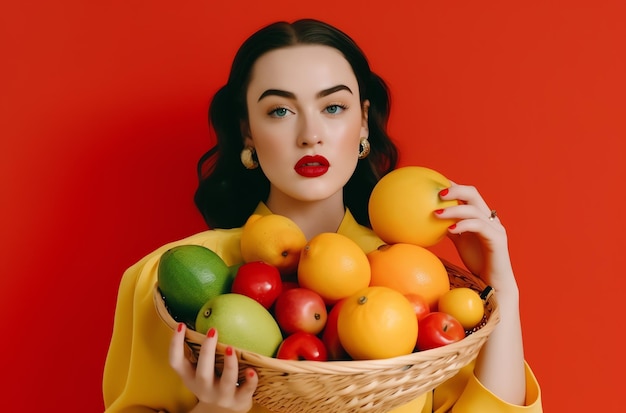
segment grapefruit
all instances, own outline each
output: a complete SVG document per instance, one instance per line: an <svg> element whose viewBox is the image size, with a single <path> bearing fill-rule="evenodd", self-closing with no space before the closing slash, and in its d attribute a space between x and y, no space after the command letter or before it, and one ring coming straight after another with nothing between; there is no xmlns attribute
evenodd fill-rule
<svg viewBox="0 0 626 413"><path fill-rule="evenodd" d="M409 243L425 247L433 246L443 239L447 233L447 228L456 222L453 220L436 218L434 211L458 204L456 200L443 201L439 196L440 191L451 186L451 182L440 173L429 168L417 166L406 166L392 171L379 180L371 193L368 205L368 212L372 228L377 235L388 244L397 243Z"/></svg>
<svg viewBox="0 0 626 413"><path fill-rule="evenodd" d="M427 301L431 311L436 310L439 297L450 290L450 283L446 268L438 257L428 249L412 244L398 243L390 245L385 244L367 254L372 273L370 285L377 286L384 286L395 289L405 295L414 294L421 296Z"/></svg>

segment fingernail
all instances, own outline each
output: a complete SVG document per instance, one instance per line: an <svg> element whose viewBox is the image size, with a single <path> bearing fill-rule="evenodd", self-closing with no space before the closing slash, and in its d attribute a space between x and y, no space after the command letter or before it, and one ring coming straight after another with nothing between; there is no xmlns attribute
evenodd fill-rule
<svg viewBox="0 0 626 413"><path fill-rule="evenodd" d="M249 370L251 371L248 371L248 376L249 378L253 378L255 376L255 372L253 370Z"/></svg>
<svg viewBox="0 0 626 413"><path fill-rule="evenodd" d="M225 354L228 356L231 356L233 353L233 348L231 346L227 346L225 350Z"/></svg>
<svg viewBox="0 0 626 413"><path fill-rule="evenodd" d="M179 332L181 332L183 329L183 323L178 323L177 330Z"/></svg>
<svg viewBox="0 0 626 413"><path fill-rule="evenodd" d="M207 335L209 338L213 338L214 337L216 332L215 328L211 327L213 328L210 328L207 334Z"/></svg>
<svg viewBox="0 0 626 413"><path fill-rule="evenodd" d="M442 213L443 213L444 210L442 209L438 209L433 212L438 215Z"/></svg>
<svg viewBox="0 0 626 413"><path fill-rule="evenodd" d="M453 224L449 226L448 229L452 230L456 228L456 224Z"/></svg>
<svg viewBox="0 0 626 413"><path fill-rule="evenodd" d="M439 196L443 196L442 197L448 194L448 188L446 188L444 189L439 192Z"/></svg>

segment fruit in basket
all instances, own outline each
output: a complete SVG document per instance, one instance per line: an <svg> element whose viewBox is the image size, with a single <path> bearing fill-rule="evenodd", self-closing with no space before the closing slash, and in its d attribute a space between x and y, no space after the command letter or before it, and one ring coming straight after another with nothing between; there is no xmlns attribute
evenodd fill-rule
<svg viewBox="0 0 626 413"><path fill-rule="evenodd" d="M450 290L450 281L445 267L442 262L434 253L427 249L413 244L403 243L385 244L367 254L371 270L371 278L370 285L384 286L392 288L404 294L418 294L425 298L429 305L431 311L436 310L439 297Z"/></svg>
<svg viewBox="0 0 626 413"><path fill-rule="evenodd" d="M350 357L341 344L338 334L337 325L339 311L347 299L344 298L333 305L328 313L327 321L322 334L322 340L325 345L328 355L328 360L349 360Z"/></svg>
<svg viewBox="0 0 626 413"><path fill-rule="evenodd" d="M388 287L372 286L363 289L347 298L339 311L337 325L338 334L342 345L348 354L355 360L376 359L384 359L409 354L413 351L418 333L418 326L413 308L407 299L401 293Z"/></svg>
<svg viewBox="0 0 626 413"><path fill-rule="evenodd" d="M433 211L459 204L456 200L443 201L439 196L440 191L451 186L451 182L440 173L429 168L417 166L407 166L393 170L378 181L371 194L368 205L368 209L371 225L375 233L388 244L399 243L409 243L425 247L433 246L443 239L447 232L447 228L456 222L453 220L436 218Z"/></svg>
<svg viewBox="0 0 626 413"><path fill-rule="evenodd" d="M307 241L304 234L297 224L287 217L275 214L269 215L252 214L247 220L242 230L240 245L242 256L245 262L263 261L278 268L281 275L292 275L296 272L301 251Z"/></svg>
<svg viewBox="0 0 626 413"><path fill-rule="evenodd" d="M293 360L328 361L327 351L324 344L320 338L313 334L302 331L299 331L286 337L280 345L276 354L276 358L280 359Z"/></svg>
<svg viewBox="0 0 626 413"><path fill-rule="evenodd" d="M203 246L186 244L176 246L166 251L160 258L157 271L158 286L163 297L168 310L174 319L191 325L195 322L198 311L207 301L221 294L229 292L232 284L231 272L226 264L215 252Z"/></svg>
<svg viewBox="0 0 626 413"><path fill-rule="evenodd" d="M279 272L276 267L261 261L254 261L243 264L239 266L232 284L231 292L245 295L256 300L267 309L271 307L282 291L283 283Z"/></svg>
<svg viewBox="0 0 626 413"><path fill-rule="evenodd" d="M416 315L416 319L418 320L430 313L430 307L428 303L424 297L418 294L409 293L404 295L408 299L412 306Z"/></svg>
<svg viewBox="0 0 626 413"><path fill-rule="evenodd" d="M465 330L458 320L449 314L439 311L435 311L427 315L418 322L419 328L419 332L416 343L416 349L422 351L440 347L462 340L465 336Z"/></svg>
<svg viewBox="0 0 626 413"><path fill-rule="evenodd" d="M365 252L351 239L344 235L336 233L322 233L312 237L302 250L297 272L298 282L301 287L308 288L318 293L328 305L332 305L341 299L351 295L369 285L371 275L370 266Z"/></svg>
<svg viewBox="0 0 626 413"><path fill-rule="evenodd" d="M327 320L327 310L324 301L320 295L310 289L299 287L289 289L278 296L274 306L274 316L282 331L287 335L293 334L298 331L302 331L313 334L317 334L323 330Z"/></svg>
<svg viewBox="0 0 626 413"><path fill-rule="evenodd" d="M240 349L251 351L269 357L274 356L283 338L279 327L269 311L264 308L260 303L249 297L234 293L227 293L218 296L207 302L199 311L195 322L195 330L203 334L207 333L210 328L215 328L219 333L219 342Z"/></svg>
<svg viewBox="0 0 626 413"><path fill-rule="evenodd" d="M438 303L438 310L450 314L460 322L464 329L468 330L474 327L483 320L484 312L484 305L479 293L467 287L457 287L450 290L440 297Z"/></svg>

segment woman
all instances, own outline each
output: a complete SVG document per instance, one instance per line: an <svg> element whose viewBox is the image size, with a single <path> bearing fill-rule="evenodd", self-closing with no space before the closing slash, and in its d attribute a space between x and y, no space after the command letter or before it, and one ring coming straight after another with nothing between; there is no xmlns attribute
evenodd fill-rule
<svg viewBox="0 0 626 413"><path fill-rule="evenodd" d="M181 324L174 334L159 320L151 300L158 260L163 251L180 244L202 244L217 252L229 265L243 261L238 247L242 224L253 213L286 215L299 225L308 239L322 232L346 233L368 253L383 242L368 228L367 200L378 179L396 166L397 151L385 131L390 108L386 84L370 70L366 58L356 44L342 32L319 21L305 20L272 24L252 35L242 46L234 59L228 83L216 93L210 108L210 119L219 142L199 163L200 183L194 200L212 230L163 246L127 270L120 286L113 335L104 373L104 394L107 411L230 412L266 411L252 402L252 395L259 380L253 369L246 370L246 380L237 386L237 358L227 353L221 378L214 375L215 346L220 332L210 330L195 368L183 354L185 326ZM460 205L436 211L437 217L458 220L448 231L468 269L495 288L502 319L479 354L474 367L417 401L413 411L497 412L542 411L538 384L524 361L517 286L510 263L505 230L474 187L455 184L440 194L441 199L460 199Z"/></svg>

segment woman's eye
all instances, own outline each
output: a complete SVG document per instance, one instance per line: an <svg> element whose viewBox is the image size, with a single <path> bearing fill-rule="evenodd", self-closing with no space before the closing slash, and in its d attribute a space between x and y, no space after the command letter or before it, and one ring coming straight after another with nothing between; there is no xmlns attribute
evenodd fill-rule
<svg viewBox="0 0 626 413"><path fill-rule="evenodd" d="M269 114L274 117L284 117L288 114L288 110L285 108L280 107L280 108L273 109Z"/></svg>
<svg viewBox="0 0 626 413"><path fill-rule="evenodd" d="M341 105L330 105L325 108L325 109L327 113L332 114L337 114L342 112L345 108L345 106Z"/></svg>

